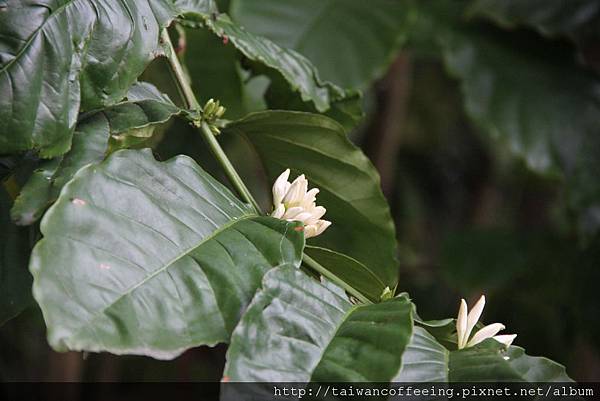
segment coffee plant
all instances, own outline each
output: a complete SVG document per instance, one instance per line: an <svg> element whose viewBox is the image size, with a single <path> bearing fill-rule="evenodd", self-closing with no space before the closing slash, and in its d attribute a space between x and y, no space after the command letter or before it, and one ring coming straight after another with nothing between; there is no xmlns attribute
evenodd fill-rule
<svg viewBox="0 0 600 401"><path fill-rule="evenodd" d="M538 19L523 1L477 0L472 2L371 0L234 1L217 4L211 0L0 0L0 323L14 318L34 299L43 314L49 344L56 351L141 355L158 359L172 359L197 346L228 344L224 377L230 381L411 382L570 381L562 365L542 357L527 356L515 335L504 333L504 324L480 322L486 298L470 306L459 298L449 300L457 314L442 320L428 320L419 315L399 272L397 234L378 172L365 153L348 138L363 118L366 100L362 95L379 78L402 48L436 55L460 84L467 114L487 138L503 143L530 171L563 177L568 206L582 242L598 229L598 138L600 93L595 72L571 73L580 66L570 57L545 65L538 60L543 49L518 58L512 45L491 28L483 34L476 31L477 23L526 27L576 43L598 24L567 18L557 0ZM164 160L165 149L186 148L171 133L177 129L192 129L212 158L178 155ZM258 168L248 170L243 161L252 161ZM233 164L230 152L243 152ZM505 333L519 333L519 327L508 327ZM312 21L311 30L297 21ZM343 43L327 40L335 34Z"/></svg>

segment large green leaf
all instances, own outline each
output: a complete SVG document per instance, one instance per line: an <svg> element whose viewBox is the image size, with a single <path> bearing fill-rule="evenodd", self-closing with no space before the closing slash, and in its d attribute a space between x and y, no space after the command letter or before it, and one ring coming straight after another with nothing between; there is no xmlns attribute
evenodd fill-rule
<svg viewBox="0 0 600 401"><path fill-rule="evenodd" d="M522 348L515 346L510 346L507 351L502 344L492 339L489 339L474 347L450 352L448 368L449 380L453 382L489 382L493 381L528 382L568 382L572 380L567 376L564 366L543 357L532 357L525 354Z"/></svg>
<svg viewBox="0 0 600 401"><path fill-rule="evenodd" d="M56 200L62 188L74 175L79 169L88 164L102 161L107 153L110 138L118 145L126 141L130 137L142 139L151 134L155 126L165 122L172 116L181 111L170 100L153 86L147 83L137 83L128 91L126 99L114 106L82 115L79 120L73 136L72 146L69 152L63 156L43 163L34 173L22 190L11 212L13 220L20 225L29 225L39 219L48 206Z"/></svg>
<svg viewBox="0 0 600 401"><path fill-rule="evenodd" d="M600 39L600 2L593 0L530 0L526 1L518 0L477 0L470 6L469 13L487 17L501 25L510 28L523 25L532 26L544 35L554 36L559 35L565 35L577 40L583 40L591 38Z"/></svg>
<svg viewBox="0 0 600 401"><path fill-rule="evenodd" d="M283 48L267 39L253 34L236 24L225 14L214 17L214 15L204 14L202 20L205 25L225 42L230 43L248 59L265 66L278 72L287 82L294 91L298 91L303 101L311 101L319 112L326 112L334 102L343 100L349 96L354 97L356 92L348 92L329 82L321 80L317 71L310 61L300 54L293 50Z"/></svg>
<svg viewBox="0 0 600 401"><path fill-rule="evenodd" d="M379 301L381 296L385 290L386 286L378 276L374 273L365 265L355 259L341 253L330 250L325 248L312 246L306 246L305 251L310 257L316 260L325 268L333 273L345 282L365 295L372 301Z"/></svg>
<svg viewBox="0 0 600 401"><path fill-rule="evenodd" d="M343 381L389 382L400 368L402 354L410 339L412 331L412 305L406 297L399 297L382 303L369 305L354 305L335 291L311 278L299 270L291 268L270 270L264 277L262 287L233 333L224 375L233 381L289 382L294 381L308 382Z"/></svg>
<svg viewBox="0 0 600 401"><path fill-rule="evenodd" d="M491 339L485 341L477 346L461 350L450 351L438 343L433 336L421 327L415 327L410 341L402 357L402 368L393 381L412 382L493 382L501 381L520 382L567 382L572 380L567 376L563 366L544 357L532 357L525 354L523 349L514 345L507 349L500 343Z"/></svg>
<svg viewBox="0 0 600 401"><path fill-rule="evenodd" d="M450 23L439 38L443 48L445 62L451 74L460 79L467 113L485 133L502 143L514 154L524 159L528 166L535 171L564 177L567 185L569 205L581 215L581 227L586 231L594 231L600 224L600 118L600 77L578 67L571 54L563 49L531 37L522 38L495 32L460 29Z"/></svg>
<svg viewBox="0 0 600 401"><path fill-rule="evenodd" d="M334 121L324 116L299 112L267 111L252 114L227 126L226 132L245 135L256 150L263 162L271 183L286 167L291 169L293 175L305 174L309 181L309 185L319 188L318 203L328 209L325 218L333 222L332 226L319 236L309 240L310 244L320 246L344 253L364 264L387 286L394 288L397 282L396 248L395 231L388 204L381 191L379 177L374 167L361 151L346 138L343 128Z"/></svg>
<svg viewBox="0 0 600 401"><path fill-rule="evenodd" d="M301 2L292 0L268 0L256 1L234 0L230 6L232 18L253 33L269 38L282 47L293 49L307 57L317 68L324 79L345 87L364 89L375 79L382 75L395 56L409 28L410 1L382 0L306 0Z"/></svg>
<svg viewBox="0 0 600 401"><path fill-rule="evenodd" d="M381 303L368 305L353 305L338 291L313 279L294 268L273 269L265 275L262 286L235 330L228 350L225 377L232 381L287 382L337 382L344 381L375 382L472 382L487 381L566 382L571 380L566 374L563 366L545 358L527 356L522 348L514 346L508 348L491 338L476 346L461 350L449 350L440 344L428 331L431 327L413 327L412 316L414 308L405 294Z"/></svg>
<svg viewBox="0 0 600 401"><path fill-rule="evenodd" d="M71 139L80 107L85 110L102 107L120 101L126 94L130 86L144 70L148 62L160 54L159 31L175 16L188 11L209 12L212 8L212 1L135 0L98 1L64 0L36 1L6 0L0 12L0 105L0 154L38 148L42 157L53 157L64 153L71 147Z"/></svg>
<svg viewBox="0 0 600 401"><path fill-rule="evenodd" d="M30 230L16 226L10 221L9 210L13 201L0 180L0 325L21 312L31 301L31 277L27 270L27 265L30 249Z"/></svg>
<svg viewBox="0 0 600 401"><path fill-rule="evenodd" d="M192 86L201 104L205 103L211 98L219 100L226 109L225 118L230 119L237 119L252 111L257 111L265 109L266 105L263 98L265 90L269 84L269 78L265 76L254 76L242 67L241 55L234 46L229 45L209 30L197 29L185 29L186 48L185 57L187 70L191 80ZM196 57L201 53L203 57Z"/></svg>
<svg viewBox="0 0 600 401"><path fill-rule="evenodd" d="M260 110L255 106L261 106L251 99L247 82L243 82L244 73L239 62L240 54L234 47L223 43L223 40L207 30L195 29L188 29L186 33L186 64L191 80L192 85L202 105L211 98L218 99L227 110L225 116L229 119L239 118L253 110ZM265 82L262 87L267 87ZM202 57L197 56L202 53ZM251 79L249 83L255 81Z"/></svg>
<svg viewBox="0 0 600 401"><path fill-rule="evenodd" d="M84 168L65 186L57 202L49 209L41 223L43 238L34 249L30 266L34 279L33 293L43 312L51 346L58 350L107 351L118 354L138 354L170 359L190 347L228 341L230 334L258 286L265 271L274 266L299 266L304 241L295 224L256 215L188 157L181 156L162 163L155 161L150 151L120 150L100 164Z"/></svg>
<svg viewBox="0 0 600 401"><path fill-rule="evenodd" d="M402 364L398 374L394 377L393 381L398 382L448 382L448 369L449 351L443 346L430 334L422 327L415 326L413 330L412 336L402 356Z"/></svg>

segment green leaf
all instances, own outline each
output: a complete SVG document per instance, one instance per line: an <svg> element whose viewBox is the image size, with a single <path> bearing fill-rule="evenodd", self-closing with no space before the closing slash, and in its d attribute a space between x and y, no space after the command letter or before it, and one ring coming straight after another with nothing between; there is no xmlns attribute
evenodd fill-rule
<svg viewBox="0 0 600 401"><path fill-rule="evenodd" d="M290 110L314 113L319 113L313 103L303 101L299 94L291 91L287 82L281 77L274 74L268 74L270 82L264 96L269 109L280 110ZM343 126L346 131L354 129L363 120L364 116L362 101L362 94L357 92L353 95L348 95L347 97L332 104L330 109L323 114L335 120Z"/></svg>
<svg viewBox="0 0 600 401"><path fill-rule="evenodd" d="M600 118L600 78L579 68L569 54L556 47L537 41L522 40L518 43L514 38L496 33L465 31L449 28L440 40L443 44L445 61L450 73L460 79L467 113L485 133L505 144L512 153L525 160L529 168L540 173L564 176L566 181L568 200L571 208L579 212L583 231L595 231L600 225Z"/></svg>
<svg viewBox="0 0 600 401"><path fill-rule="evenodd" d="M215 18L205 14L202 21L211 31L224 40L229 42L248 59L266 66L277 71L288 83L293 90L299 92L303 101L311 101L319 112L324 112L331 108L333 103L356 95L355 91L348 92L329 82L321 80L315 67L303 56L293 50L283 48L265 38L254 35L233 22L226 14L221 14Z"/></svg>
<svg viewBox="0 0 600 401"><path fill-rule="evenodd" d="M35 246L29 267L34 277L33 293L43 312L50 345L57 350L108 351L117 354L141 354L163 359L172 358L191 347L228 341L230 334L268 269L277 266L299 266L303 247L303 235L294 229L296 224L254 215L249 206L240 202L223 186L207 174L190 158L183 156L161 163L154 160L150 151L120 150L100 164L85 167L65 186L57 202L49 209L41 223L43 239Z"/></svg>
<svg viewBox="0 0 600 401"><path fill-rule="evenodd" d="M401 369L393 380L395 382L448 382L448 369L449 351L443 346L430 334L424 328L415 326L413 330L412 336L402 356L402 362Z"/></svg>
<svg viewBox="0 0 600 401"><path fill-rule="evenodd" d="M305 253L317 261L325 268L333 273L342 280L368 297L371 301L378 302L386 287L379 277L366 266L362 263L344 254L324 248L312 246L305 246Z"/></svg>
<svg viewBox="0 0 600 401"><path fill-rule="evenodd" d="M321 189L316 202L328 209L324 218L334 223L322 235L309 240L310 244L328 248L348 255L368 267L385 285L393 289L397 282L396 245L394 225L388 205L381 191L378 173L364 154L347 139L341 126L334 121L324 116L306 113L282 111L267 111L252 114L227 126L226 132L245 135L256 150L266 169L270 182L274 182L275 178L288 167L294 175L305 174L311 186Z"/></svg>
<svg viewBox="0 0 600 401"><path fill-rule="evenodd" d="M514 346L509 347L507 351L502 344L492 339L488 339L474 347L450 352L448 376L451 382L478 382L505 381L518 382L522 381L529 382L568 382L572 381L566 374L564 366L543 357L532 357L525 354L522 348Z"/></svg>
<svg viewBox="0 0 600 401"><path fill-rule="evenodd" d="M0 154L33 149L39 150L42 157L52 157L68 152L80 107L85 110L103 107L120 101L151 60L160 54L159 31L175 16L194 9L199 12L209 12L211 1L129 0L84 2L73 0L56 0L51 2L6 0L0 13L0 130Z"/></svg>
<svg viewBox="0 0 600 401"><path fill-rule="evenodd" d="M412 330L412 305L406 297L400 297L378 304L353 306L347 299L298 270L291 268L273 269L264 276L262 288L257 294L233 334L227 357L225 376L234 381L253 381L272 382L299 381L303 382L352 381L386 382L391 380L400 368L402 354L411 336Z"/></svg>
<svg viewBox="0 0 600 401"><path fill-rule="evenodd" d="M421 327L415 327L410 341L402 357L402 368L393 381L412 382L495 382L499 381L522 382L568 382L572 380L567 376L563 366L546 358L540 357L532 357L525 354L522 348L515 346L511 346L507 349L500 343L492 339L486 340L480 344L466 349L449 351L437 342L434 337Z"/></svg>
<svg viewBox="0 0 600 401"><path fill-rule="evenodd" d="M513 28L524 25L533 27L541 33L552 37L560 35L568 36L578 41L593 38L600 39L600 3L594 0L571 0L567 2L563 0L531 0L527 1L513 0L476 0L469 8L470 15L484 16L507 28Z"/></svg>
<svg viewBox="0 0 600 401"><path fill-rule="evenodd" d="M120 147L127 143L129 137L137 138L141 135L145 135L157 125L165 122L174 115L182 112L170 100L153 86L147 83L137 83L128 91L126 99L116 105L101 110L88 113L81 116L74 133L71 150L62 157L45 162L37 169L22 190L11 212L13 220L20 225L28 225L38 220L49 205L55 201L64 185L72 178L79 169L88 164L102 162L109 149L109 139L113 140L113 147Z"/></svg>
<svg viewBox="0 0 600 401"><path fill-rule="evenodd" d="M30 249L30 230L16 226L10 221L9 212L12 200L4 186L0 184L0 302L0 326L20 313L31 301L31 277L27 270L27 265Z"/></svg>
<svg viewBox="0 0 600 401"><path fill-rule="evenodd" d="M205 104L210 98L217 99L227 109L226 118L240 118L247 113L246 95L238 60L238 53L234 47L225 45L222 40L208 30L190 29L186 31L186 63L194 90L198 97L201 104ZM197 56L202 53L202 57Z"/></svg>
<svg viewBox="0 0 600 401"><path fill-rule="evenodd" d="M365 89L384 73L404 41L411 15L408 1L380 0L307 0L300 2L289 0L285 1L273 0L253 1L235 0L229 5L232 18L253 33L268 38L282 47L293 49L305 56L316 66L322 77L343 87Z"/></svg>

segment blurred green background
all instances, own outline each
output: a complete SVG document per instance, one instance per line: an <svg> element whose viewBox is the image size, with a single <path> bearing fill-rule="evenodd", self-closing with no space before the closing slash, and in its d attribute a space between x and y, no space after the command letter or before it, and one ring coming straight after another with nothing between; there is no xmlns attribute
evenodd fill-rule
<svg viewBox="0 0 600 401"><path fill-rule="evenodd" d="M367 1L357 0L236 0L220 2L220 9L252 31L305 54L318 68L323 79L364 92L361 102L364 115L357 122L355 109L342 106L327 113L349 128L349 136L369 156L381 174L383 190L390 203L397 228L400 290L409 292L424 318L433 319L455 316L461 296L472 302L483 292L488 298L484 322L504 322L508 333L518 333L515 344L525 347L530 355L544 355L566 365L568 374L576 380L600 380L600 298L596 290L600 281L600 83L600 3L592 0ZM117 357L107 354L55 353L47 346L41 313L32 301L24 312L0 327L0 380L202 381L220 380L226 346L192 349L174 361L164 362L141 357ZM203 31L186 30L180 49L195 89L202 101L217 98L228 108L228 119L266 108L310 110L283 82L240 57L231 46ZM222 179L200 137L184 124L176 120L160 130L150 144L162 160L183 152L193 157ZM261 202L268 204L268 187L244 143L223 135L220 139ZM178 98L163 60L154 61L142 78L153 82L174 99Z"/></svg>

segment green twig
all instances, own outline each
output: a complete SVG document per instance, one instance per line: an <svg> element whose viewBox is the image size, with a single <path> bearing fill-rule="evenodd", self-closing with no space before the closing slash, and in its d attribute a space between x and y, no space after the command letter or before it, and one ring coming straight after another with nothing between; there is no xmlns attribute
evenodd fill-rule
<svg viewBox="0 0 600 401"><path fill-rule="evenodd" d="M252 205L257 213L261 213L259 205L254 198L231 163L206 122L202 121L200 125L199 130L209 146L212 152L226 173L230 181L244 201ZM165 45L166 55L172 70L172 72L187 105L191 109L200 110L201 108L193 92L181 65L177 57L167 31L164 28L161 32L161 41ZM345 290L351 295L366 304L372 304L370 300L357 290L336 275L325 268L309 256L303 253L303 262L308 266Z"/></svg>
<svg viewBox="0 0 600 401"><path fill-rule="evenodd" d="M189 83L186 75L176 53L169 36L167 29L162 29L160 38L162 43L165 47L166 55L168 61L171 67L171 70L174 75L178 88L183 96L188 108L200 111L201 107L197 100Z"/></svg>
<svg viewBox="0 0 600 401"><path fill-rule="evenodd" d="M260 207L229 160L225 153L206 122L202 121L200 125L199 130L213 154L223 168L228 178L243 200L253 206L256 212L260 214ZM161 42L165 45L166 55L173 72L178 85L180 88L188 107L197 110L202 109L195 96L184 72L180 62L177 57L167 31L165 28L161 32Z"/></svg>
<svg viewBox="0 0 600 401"><path fill-rule="evenodd" d="M261 213L260 207L252 195L231 163L206 122L202 122L201 127L201 131L211 150L225 171L231 183L236 189L245 202L251 204L257 213Z"/></svg>
<svg viewBox="0 0 600 401"><path fill-rule="evenodd" d="M342 288L346 291L351 295L359 300L365 304L370 304L374 303L357 290L330 271L321 265L305 253L303 255L303 262L310 267L334 283Z"/></svg>

